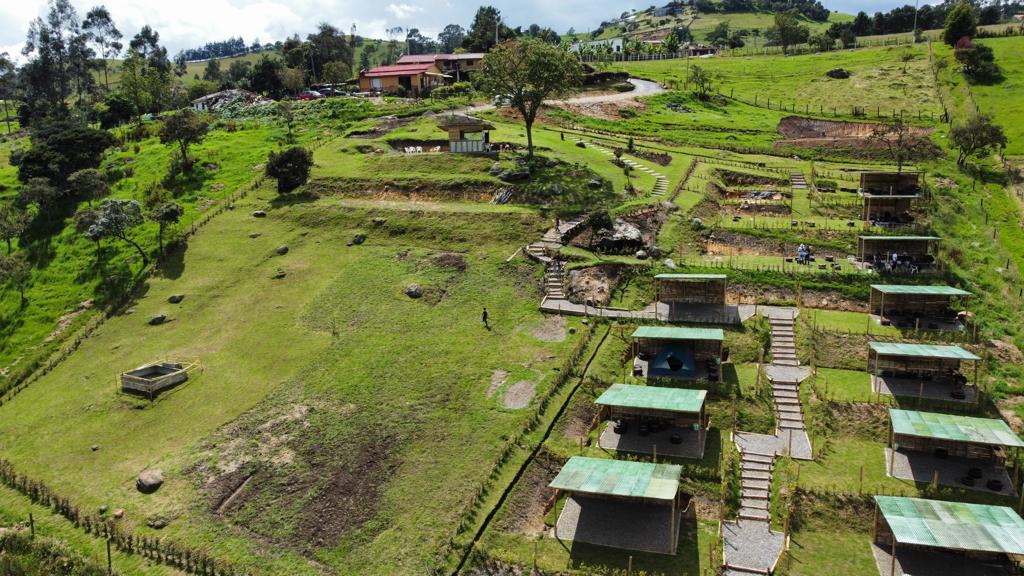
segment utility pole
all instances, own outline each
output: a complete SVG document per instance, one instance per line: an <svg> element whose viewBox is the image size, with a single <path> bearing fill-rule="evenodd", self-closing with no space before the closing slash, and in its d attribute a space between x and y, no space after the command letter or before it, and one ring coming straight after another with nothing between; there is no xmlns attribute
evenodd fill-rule
<svg viewBox="0 0 1024 576"><path fill-rule="evenodd" d="M915 10L913 30L913 37L912 43L915 44L917 43L917 28L919 5L919 0L915 0Z"/></svg>

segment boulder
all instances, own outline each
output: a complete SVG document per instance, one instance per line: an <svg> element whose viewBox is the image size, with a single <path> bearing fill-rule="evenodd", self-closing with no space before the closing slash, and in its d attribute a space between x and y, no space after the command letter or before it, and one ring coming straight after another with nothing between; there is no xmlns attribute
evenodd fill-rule
<svg viewBox="0 0 1024 576"><path fill-rule="evenodd" d="M579 142L576 142L575 146L581 148L586 148L586 144L582 141L577 141Z"/></svg>
<svg viewBox="0 0 1024 576"><path fill-rule="evenodd" d="M154 517L147 520L146 525L151 528L156 530L160 530L166 528L168 524L168 522L165 518L161 517Z"/></svg>
<svg viewBox="0 0 1024 576"><path fill-rule="evenodd" d="M679 210L679 206L672 202L666 201L661 202L661 207L665 210L669 212L674 212Z"/></svg>
<svg viewBox="0 0 1024 576"><path fill-rule="evenodd" d="M835 79L846 79L850 77L850 72L842 68L836 68L830 70L826 72L826 76Z"/></svg>
<svg viewBox="0 0 1024 576"><path fill-rule="evenodd" d="M703 223L702 219L698 218L693 218L692 220L692 224L693 228L698 229L702 229L703 227Z"/></svg>
<svg viewBox="0 0 1024 576"><path fill-rule="evenodd" d="M381 226L387 223L387 219L385 218L380 217L376 217L372 219L372 223L376 226Z"/></svg>
<svg viewBox="0 0 1024 576"><path fill-rule="evenodd" d="M257 210L252 213L253 218L254 217L259 218L263 218L267 216L266 212L262 210Z"/></svg>
<svg viewBox="0 0 1024 576"><path fill-rule="evenodd" d="M144 494L151 494L157 491L162 485L164 481L163 475L161 469L152 469L141 472L136 481L136 487L138 491Z"/></svg>
<svg viewBox="0 0 1024 576"><path fill-rule="evenodd" d="M423 294L422 287L418 284L413 283L409 285L405 288L404 293L409 297L415 299L421 298Z"/></svg>
<svg viewBox="0 0 1024 576"><path fill-rule="evenodd" d="M352 244L356 245L360 245L364 243L367 238L366 234L359 233L354 235L352 240Z"/></svg>
<svg viewBox="0 0 1024 576"><path fill-rule="evenodd" d="M504 170L500 162L495 162L488 171L493 176L499 176Z"/></svg>
<svg viewBox="0 0 1024 576"><path fill-rule="evenodd" d="M563 189L561 185L557 183L548 186L548 193L552 195L557 195L562 193Z"/></svg>
<svg viewBox="0 0 1024 576"><path fill-rule="evenodd" d="M635 254L636 258L640 259L641 260L645 260L647 259L649 255L647 251L645 250L638 250Z"/></svg>
<svg viewBox="0 0 1024 576"><path fill-rule="evenodd" d="M261 236L261 233L255 232L250 234L249 233L249 238L253 239L257 238Z"/></svg>
<svg viewBox="0 0 1024 576"><path fill-rule="evenodd" d="M588 188L595 190L599 189L603 186L604 182L600 178L596 178L591 180L587 183Z"/></svg>
<svg viewBox="0 0 1024 576"><path fill-rule="evenodd" d="M105 505L101 505L98 510L98 511L100 515L104 515L106 514L108 510L108 506Z"/></svg>
<svg viewBox="0 0 1024 576"><path fill-rule="evenodd" d="M530 177L529 171L524 169L519 170L508 170L504 171L498 176L502 181L511 183L514 182L518 182L526 180Z"/></svg>
<svg viewBox="0 0 1024 576"><path fill-rule="evenodd" d="M124 509L115 509L112 514L115 519L120 519L124 517L125 513Z"/></svg>
<svg viewBox="0 0 1024 576"><path fill-rule="evenodd" d="M549 159L545 162L545 166L548 168L552 168L558 165L558 164L557 160L553 159Z"/></svg>
<svg viewBox="0 0 1024 576"><path fill-rule="evenodd" d="M159 314L154 316L149 320L148 325L155 326L160 325L166 322L167 318L166 314Z"/></svg>
<svg viewBox="0 0 1024 576"><path fill-rule="evenodd" d="M673 270L677 269L677 266L673 259L669 258L666 258L663 262L664 265L668 268Z"/></svg>
<svg viewBox="0 0 1024 576"><path fill-rule="evenodd" d="M289 247L285 245L283 245L278 247L275 251L277 255L281 256L286 255L289 251Z"/></svg>
<svg viewBox="0 0 1024 576"><path fill-rule="evenodd" d="M178 304L182 302L185 296L182 294L174 294L176 295L172 295L168 298L168 302L174 304Z"/></svg>

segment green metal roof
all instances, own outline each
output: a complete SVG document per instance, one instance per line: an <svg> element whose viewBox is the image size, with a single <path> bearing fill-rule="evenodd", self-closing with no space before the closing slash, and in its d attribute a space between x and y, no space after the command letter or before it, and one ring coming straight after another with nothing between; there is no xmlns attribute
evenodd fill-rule
<svg viewBox="0 0 1024 576"><path fill-rule="evenodd" d="M559 473L549 486L555 489L578 493L661 500L671 500L676 496L682 469L679 465L662 464L573 456L565 464Z"/></svg>
<svg viewBox="0 0 1024 576"><path fill-rule="evenodd" d="M860 236L860 240L883 241L934 241L941 240L941 237L929 236Z"/></svg>
<svg viewBox="0 0 1024 576"><path fill-rule="evenodd" d="M1012 509L1008 507L929 500L914 498L883 496L874 496L880 511L898 543L967 551L992 552L1012 554L1024 554L1024 520Z"/></svg>
<svg viewBox="0 0 1024 576"><path fill-rule="evenodd" d="M883 342L869 342L869 348L880 355L889 355L924 358L963 360L975 361L980 360L978 356L958 346Z"/></svg>
<svg viewBox="0 0 1024 576"><path fill-rule="evenodd" d="M661 280L677 280L682 281L691 280L695 281L702 280L726 280L728 275L722 274L660 274L655 276L656 279Z"/></svg>
<svg viewBox="0 0 1024 576"><path fill-rule="evenodd" d="M1024 447L1024 443L1002 419L992 419L894 409L890 409L890 417L893 429L896 434L944 440L959 441L998 446L1015 447Z"/></svg>
<svg viewBox="0 0 1024 576"><path fill-rule="evenodd" d="M902 294L925 295L962 296L968 296L972 293L960 289L948 286L906 285L880 285L871 285L871 288L886 294Z"/></svg>
<svg viewBox="0 0 1024 576"><path fill-rule="evenodd" d="M633 338L663 339L666 340L709 340L724 341L724 333L722 329L718 328L669 327L641 326L632 335Z"/></svg>
<svg viewBox="0 0 1024 576"><path fill-rule="evenodd" d="M675 412L699 413L707 395L707 390L666 388L662 387L614 384L594 402L599 405L659 410Z"/></svg>

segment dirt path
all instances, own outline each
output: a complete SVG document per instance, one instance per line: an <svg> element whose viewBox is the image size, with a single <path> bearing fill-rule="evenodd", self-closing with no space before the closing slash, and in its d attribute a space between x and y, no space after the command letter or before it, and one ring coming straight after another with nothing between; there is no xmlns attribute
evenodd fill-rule
<svg viewBox="0 0 1024 576"><path fill-rule="evenodd" d="M552 100L544 102L549 105L580 105L621 102L640 97L655 95L665 91L663 87L656 82L632 78L627 81L634 85L635 89L629 92L581 96L574 97L561 100ZM484 104L482 105L471 106L455 112L466 114L472 114L495 109L494 104Z"/></svg>

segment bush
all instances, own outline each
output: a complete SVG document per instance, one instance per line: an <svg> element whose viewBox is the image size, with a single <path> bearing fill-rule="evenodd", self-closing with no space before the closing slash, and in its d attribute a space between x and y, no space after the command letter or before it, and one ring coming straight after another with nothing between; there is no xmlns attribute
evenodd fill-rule
<svg viewBox="0 0 1024 576"><path fill-rule="evenodd" d="M472 85L468 82L458 82L451 85L437 87L432 90L431 96L436 99L445 99L453 97L466 96L472 93Z"/></svg>
<svg viewBox="0 0 1024 576"><path fill-rule="evenodd" d="M274 178L278 181L278 194L284 194L290 193L307 182L313 162L313 153L307 149L300 147L292 147L280 153L271 152L266 166L266 173L269 177Z"/></svg>

